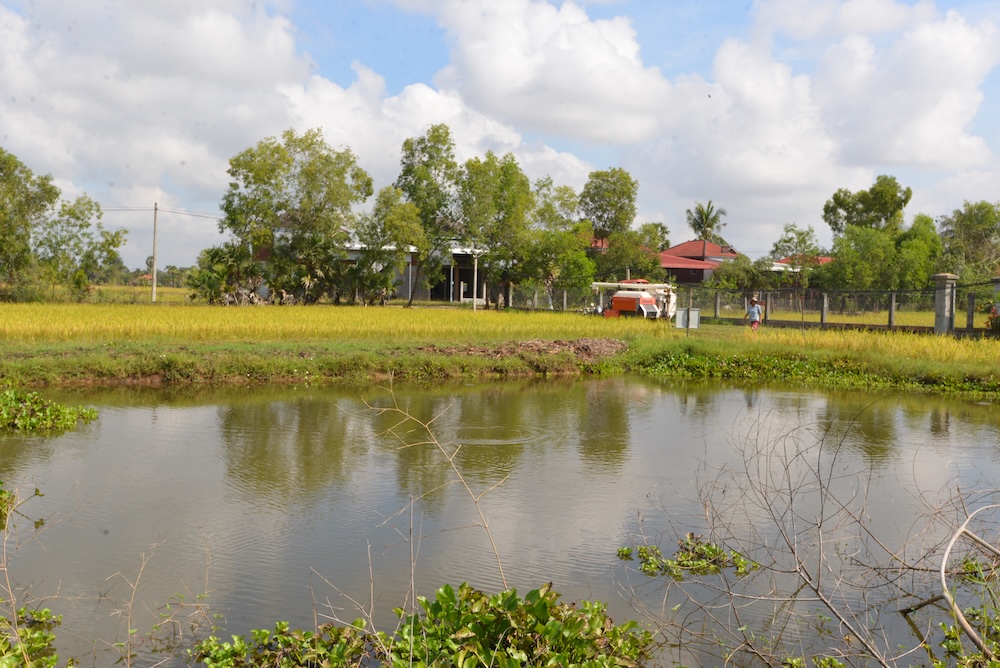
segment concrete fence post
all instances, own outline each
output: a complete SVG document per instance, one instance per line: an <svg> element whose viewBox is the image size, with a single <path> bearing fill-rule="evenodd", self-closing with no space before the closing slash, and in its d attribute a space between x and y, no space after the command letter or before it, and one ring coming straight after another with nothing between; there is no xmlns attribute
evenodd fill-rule
<svg viewBox="0 0 1000 668"><path fill-rule="evenodd" d="M721 292L716 290L715 297L714 318L716 319L720 318L721 310Z"/></svg>
<svg viewBox="0 0 1000 668"><path fill-rule="evenodd" d="M821 298L821 307L820 320L821 326L825 326L827 324L829 307L829 295L826 293L822 293Z"/></svg>
<svg viewBox="0 0 1000 668"><path fill-rule="evenodd" d="M975 298L975 292L970 292L967 296L967 329L971 332L974 328Z"/></svg>
<svg viewBox="0 0 1000 668"><path fill-rule="evenodd" d="M942 273L931 276L935 283L935 325L934 332L939 335L950 333L954 328L954 314L955 310L954 297L954 289L959 277L954 274Z"/></svg>
<svg viewBox="0 0 1000 668"><path fill-rule="evenodd" d="M891 293L890 296L888 318L888 326L891 330L895 326L896 304L896 293Z"/></svg>

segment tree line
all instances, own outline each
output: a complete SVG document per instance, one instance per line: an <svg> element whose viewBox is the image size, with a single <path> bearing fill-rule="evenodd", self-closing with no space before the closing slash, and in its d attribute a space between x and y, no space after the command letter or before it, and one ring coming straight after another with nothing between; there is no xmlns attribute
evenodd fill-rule
<svg viewBox="0 0 1000 668"><path fill-rule="evenodd" d="M633 230L639 184L622 168L592 172L580 193L547 177L531 182L511 153L500 156L491 151L460 164L456 159L454 139L448 126L440 123L403 143L399 173L394 183L374 192L372 180L350 149L330 148L319 129L267 138L230 159L230 184L223 198L220 228L230 240L202 252L189 280L198 295L212 302L233 294L254 295L265 283L273 294L299 302L373 300L394 288L399 272L412 261L413 281L426 290L444 279L443 267L452 247L464 247L476 255L481 276L491 288L490 302L500 305L509 286L533 284L547 290L585 288L597 278L625 277L627 273L662 279L657 253L670 244L665 224L652 222ZM355 249L355 257L346 262L346 249ZM370 210L358 209L374 195Z"/></svg>
<svg viewBox="0 0 1000 668"><path fill-rule="evenodd" d="M545 177L530 181L513 155L488 152L459 164L450 127L441 123L403 142L398 177L376 193L372 179L349 148L332 149L318 128L264 139L230 159L219 228L228 240L200 252L196 266L186 270L172 267L168 283L190 287L195 295L212 303L265 292L301 303L371 301L394 289L399 273L412 261L414 283L426 290L444 279L443 265L456 245L474 251L493 304L502 305L509 286L535 287L547 292L585 289L592 281L642 277L655 281L669 279L659 263L658 252L670 246L668 228L661 222L633 227L639 183L622 168L593 171L580 192ZM832 290L921 290L930 286L930 276L941 271L958 274L964 283L989 281L1000 267L1000 203L972 202L937 220L919 213L906 228L903 213L913 194L893 177L882 174L867 191L838 190L824 205L822 218L834 233L832 248L820 248L814 228L787 223L768 256L752 262L745 254L718 267L708 284L720 288L759 290L788 286ZM127 232L103 228L100 205L85 195L66 202L50 176L36 176L14 156L0 148L0 298L21 300L51 298L58 287L81 299L92 284L120 282L130 275L118 254ZM728 212L709 201L686 211L686 221L697 238L728 246L721 232ZM773 261L782 260L794 271L772 272Z"/></svg>
<svg viewBox="0 0 1000 668"><path fill-rule="evenodd" d="M912 196L912 190L901 185L894 176L880 175L869 189L854 191L839 189L824 205L822 217L833 233L832 248L821 248L813 226L802 227L792 223L786 224L768 256L752 261L743 254L719 267L709 282L716 287L747 290L757 290L787 287L828 291L881 291L918 292L933 288L932 276L937 273L954 273L967 285L979 284L977 291L992 296L992 289L987 283L1000 272L1000 202L964 202L962 207L935 220L929 215L919 212L907 228L904 224L904 211ZM782 260L792 271L772 272L772 262ZM721 226L717 219L708 229L717 238Z"/></svg>

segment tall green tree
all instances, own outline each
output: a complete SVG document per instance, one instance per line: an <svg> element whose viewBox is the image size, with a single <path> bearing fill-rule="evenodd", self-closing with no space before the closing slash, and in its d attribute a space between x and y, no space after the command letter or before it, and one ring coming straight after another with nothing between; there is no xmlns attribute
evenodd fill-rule
<svg viewBox="0 0 1000 668"><path fill-rule="evenodd" d="M49 214L59 199L60 191L52 182L52 176L37 176L14 155L0 148L0 280L11 283L31 264L32 254L31 244L32 232Z"/></svg>
<svg viewBox="0 0 1000 668"><path fill-rule="evenodd" d="M412 202L406 201L401 190L393 186L386 186L378 192L372 211L361 217L357 229L357 236L361 249L352 272L352 280L363 301L372 302L381 291L391 292L396 276L406 267L410 246L426 246L418 208Z"/></svg>
<svg viewBox="0 0 1000 668"><path fill-rule="evenodd" d="M67 286L76 297L82 298L91 284L99 278L103 268L122 263L118 250L125 242L126 230L107 231L101 223L102 213L99 204L84 194L72 202L63 201L57 212L38 221L33 235L32 244L39 265L52 282Z"/></svg>
<svg viewBox="0 0 1000 668"><path fill-rule="evenodd" d="M449 127L445 124L438 124L430 127L424 135L405 140L402 147L401 170L395 184L418 209L424 232L422 245L416 246L415 253L416 272L414 285L419 285L422 279L430 288L442 280L442 255L453 242L462 239L465 232L462 226L458 193L461 170L454 157L454 141ZM413 301L415 290L410 293L409 305Z"/></svg>
<svg viewBox="0 0 1000 668"><path fill-rule="evenodd" d="M657 253L670 247L669 230L665 224L658 222L649 222L641 225L638 231L644 247L652 251Z"/></svg>
<svg viewBox="0 0 1000 668"><path fill-rule="evenodd" d="M918 214L910 227L902 232L897 239L897 260L898 286L900 290L920 290L930 287L933 283L931 276L938 271L944 251L944 244L935 226L934 220L926 214Z"/></svg>
<svg viewBox="0 0 1000 668"><path fill-rule="evenodd" d="M841 188L824 204L823 219L835 234L842 234L849 226L854 226L898 232L902 226L904 209L912 197L912 190L901 186L895 177L880 174L871 188L855 192Z"/></svg>
<svg viewBox="0 0 1000 668"><path fill-rule="evenodd" d="M696 235L696 239L707 241L721 245L728 245L721 235L721 228L726 225L721 219L728 214L725 208L716 208L710 199L706 204L696 202L694 209L685 210L687 223Z"/></svg>
<svg viewBox="0 0 1000 668"><path fill-rule="evenodd" d="M576 192L570 187L565 185L555 185L551 177L547 176L537 180L533 187L533 195L534 207L531 213L532 226L539 229L570 231L574 229L579 221L580 205L580 199Z"/></svg>
<svg viewBox="0 0 1000 668"><path fill-rule="evenodd" d="M943 243L943 270L958 274L964 282L983 282L1000 275L1000 202L992 203L985 201L975 202L966 201L961 208L939 219L940 236Z"/></svg>
<svg viewBox="0 0 1000 668"><path fill-rule="evenodd" d="M658 282L665 278L665 273L660 264L658 254L643 244L643 239L638 231L632 229L612 234L608 241L606 250L598 256L596 262L598 279L611 281L629 278L644 278L652 282Z"/></svg>
<svg viewBox="0 0 1000 668"><path fill-rule="evenodd" d="M358 164L350 149L334 150L325 141L319 129L311 129L300 135L293 130L286 130L280 138L269 137L231 159L229 173L231 181L221 206L224 216L220 223L220 231L227 231L254 257L264 261L262 274L275 290L294 292L308 303L335 291L342 271L343 248L355 223L353 207L367 199L373 192L372 179Z"/></svg>
<svg viewBox="0 0 1000 668"><path fill-rule="evenodd" d="M602 241L609 239L613 234L625 232L630 229L637 213L638 182L623 168L613 168L609 170L591 172L579 198L581 211L591 221L595 239Z"/></svg>
<svg viewBox="0 0 1000 668"><path fill-rule="evenodd" d="M472 158L463 165L459 196L466 239L477 251L483 251L479 261L480 271L487 282L501 289L523 277L526 269L521 266L528 244L529 215L533 206L533 195L530 182L521 169L513 155L509 153L499 158L490 150L483 159Z"/></svg>
<svg viewBox="0 0 1000 668"><path fill-rule="evenodd" d="M804 327L804 310L801 306L804 290L808 288L812 271L819 266L819 257L820 251L818 241L813 227L801 228L792 223L784 225L782 234L772 247L771 257L776 260L783 260L791 273L790 278L798 293L797 308L799 307Z"/></svg>

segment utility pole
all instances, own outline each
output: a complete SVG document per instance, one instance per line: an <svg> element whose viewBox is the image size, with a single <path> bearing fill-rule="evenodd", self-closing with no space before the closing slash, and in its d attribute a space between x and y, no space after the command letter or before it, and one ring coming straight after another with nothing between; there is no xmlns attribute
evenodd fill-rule
<svg viewBox="0 0 1000 668"><path fill-rule="evenodd" d="M151 270L152 280L152 302L156 303L157 275L157 225L158 205L155 201L154 204L153 235L153 241L152 264Z"/></svg>

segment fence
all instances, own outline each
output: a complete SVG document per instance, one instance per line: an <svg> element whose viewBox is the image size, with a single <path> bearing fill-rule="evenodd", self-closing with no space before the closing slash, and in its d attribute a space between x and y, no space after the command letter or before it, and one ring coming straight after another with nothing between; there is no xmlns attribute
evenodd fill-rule
<svg viewBox="0 0 1000 668"><path fill-rule="evenodd" d="M884 329L918 331L953 331L960 335L980 335L987 329L987 317L997 300L1000 279L986 283L960 284L954 278L942 281L938 287L915 291L830 291L783 289L761 291L716 289L697 285L678 285L677 307L699 309L701 322L740 322L752 297L757 297L764 306L765 323L774 326ZM566 311L588 311L599 301L594 291L588 288L572 290L552 289L531 285L513 287L510 306L523 309ZM939 313L939 291L947 293L943 313ZM939 316L948 321L943 324Z"/></svg>

